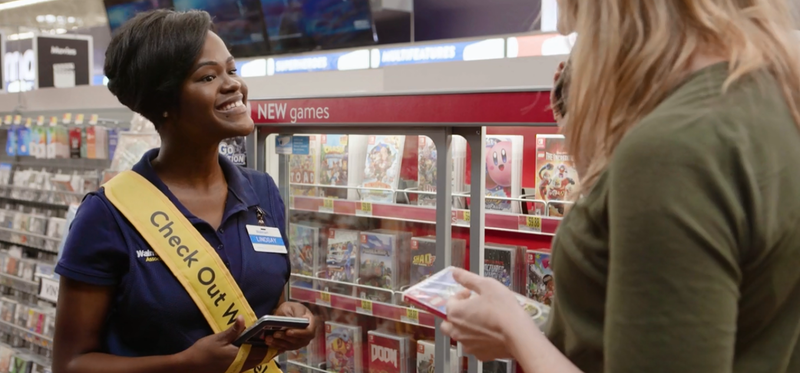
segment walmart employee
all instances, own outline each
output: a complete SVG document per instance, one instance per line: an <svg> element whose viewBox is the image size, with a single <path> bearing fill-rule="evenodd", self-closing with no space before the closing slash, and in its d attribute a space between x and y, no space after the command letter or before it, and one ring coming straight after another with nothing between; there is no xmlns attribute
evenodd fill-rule
<svg viewBox="0 0 800 373"><path fill-rule="evenodd" d="M116 33L106 52L105 70L110 91L126 106L155 123L163 145L146 153L130 172L116 178L99 191L88 195L77 212L56 271L62 276L56 322L53 369L55 373L126 373L193 372L224 373L237 371L280 372L272 358L276 353L303 348L312 339L316 324L310 311L299 303L285 302L283 292L291 270L285 247L259 248L254 235L273 236L271 242L286 242L284 205L274 181L267 174L240 168L218 154L218 145L222 139L251 134L255 128L246 106L248 92L223 41L214 33L208 13L159 10L137 15ZM309 328L280 332L264 339L266 346L246 344L239 348L232 344L250 322L264 314L308 318Z"/></svg>

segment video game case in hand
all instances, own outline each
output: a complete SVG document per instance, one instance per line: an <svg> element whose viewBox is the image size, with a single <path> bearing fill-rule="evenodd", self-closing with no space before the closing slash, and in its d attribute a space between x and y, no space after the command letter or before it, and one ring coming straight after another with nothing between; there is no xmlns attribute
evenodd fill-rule
<svg viewBox="0 0 800 373"><path fill-rule="evenodd" d="M451 266L433 275L420 283L413 286L403 293L403 300L407 302L412 303L440 318L446 319L446 306L448 301L452 296L465 289L463 286L456 282L452 275L456 267ZM520 305L538 325L543 325L549 313L549 307L519 294L515 293L515 297Z"/></svg>
<svg viewBox="0 0 800 373"><path fill-rule="evenodd" d="M327 371L337 373L362 373L362 328L359 326L354 326L330 322L325 322L326 354Z"/></svg>

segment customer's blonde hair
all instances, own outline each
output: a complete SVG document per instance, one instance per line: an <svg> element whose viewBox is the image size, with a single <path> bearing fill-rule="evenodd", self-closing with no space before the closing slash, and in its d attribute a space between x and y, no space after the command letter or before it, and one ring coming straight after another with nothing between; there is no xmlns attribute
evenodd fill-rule
<svg viewBox="0 0 800 373"><path fill-rule="evenodd" d="M590 188L605 169L614 150L625 134L645 116L654 110L687 76L692 56L699 52L724 57L729 63L730 75L725 88L738 79L756 70L765 69L776 76L796 122L800 124L800 59L797 37L792 33L792 21L787 0L559 0L559 31L563 33L577 32L578 38L571 55L572 71L567 108L569 118L564 130L584 186Z"/></svg>

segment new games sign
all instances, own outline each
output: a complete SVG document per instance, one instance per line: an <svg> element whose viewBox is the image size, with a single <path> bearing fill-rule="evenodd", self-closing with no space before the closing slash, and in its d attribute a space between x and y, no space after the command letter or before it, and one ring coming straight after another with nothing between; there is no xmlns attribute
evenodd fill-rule
<svg viewBox="0 0 800 373"><path fill-rule="evenodd" d="M251 116L256 124L318 124L327 123L331 124L426 123L437 124L454 123L555 123L550 108L549 91L521 91L513 92L419 95L354 97L281 100L254 100L250 102Z"/></svg>

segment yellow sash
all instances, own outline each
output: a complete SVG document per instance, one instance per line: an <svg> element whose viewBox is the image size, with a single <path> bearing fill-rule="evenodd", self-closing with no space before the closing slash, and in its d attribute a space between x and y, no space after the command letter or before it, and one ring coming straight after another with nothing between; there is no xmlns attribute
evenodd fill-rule
<svg viewBox="0 0 800 373"><path fill-rule="evenodd" d="M247 326L256 322L257 318L234 279L216 252L170 200L153 185L139 174L132 171L125 171L104 184L105 194L111 203L126 217L152 248L180 282L194 301L216 334L229 328L239 314L243 315ZM282 373L273 359L278 353L271 347L263 363L247 373ZM238 356L225 373L240 373L252 346L245 344L240 347Z"/></svg>

